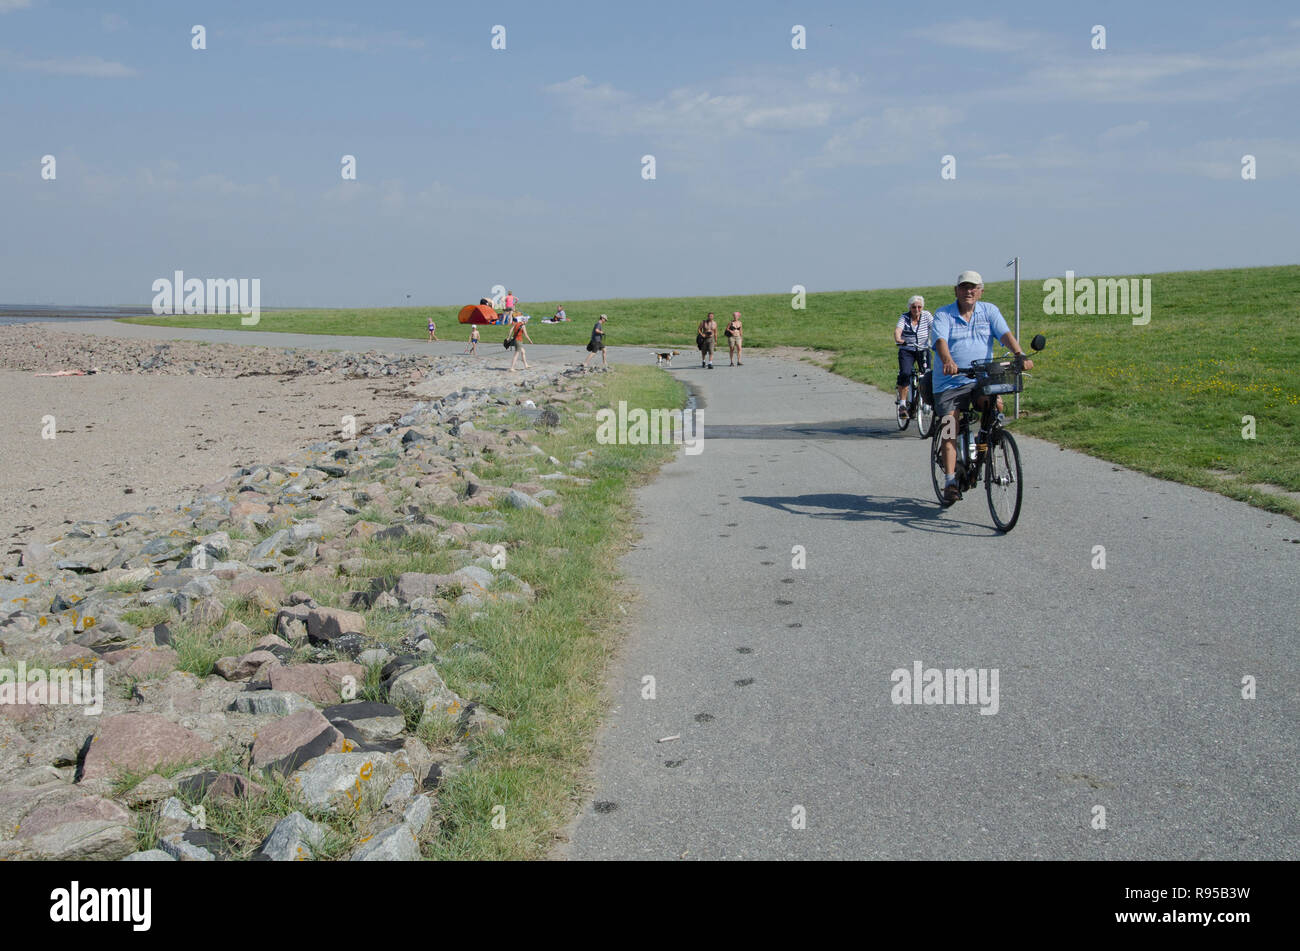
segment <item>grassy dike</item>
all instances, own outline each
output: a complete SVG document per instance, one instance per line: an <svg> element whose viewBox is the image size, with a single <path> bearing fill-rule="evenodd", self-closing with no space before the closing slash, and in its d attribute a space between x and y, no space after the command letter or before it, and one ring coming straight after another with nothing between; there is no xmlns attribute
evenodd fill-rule
<svg viewBox="0 0 1300 951"><path fill-rule="evenodd" d="M439 669L454 690L474 680L490 685L485 700L512 722L505 736L480 739L474 767L452 776L439 790L442 830L425 851L428 857L442 859L533 859L542 858L579 807L590 750L603 712L606 664L615 646L622 613L617 561L633 534L632 492L676 453L674 447L601 445L596 442L596 420L564 411L559 434L539 433L538 445L563 460L588 449L595 454L580 475L593 481L587 486L557 484L564 506L558 519L501 506L506 525L484 541L508 543L506 569L533 584L538 598L530 604L494 604L454 636L475 641L484 650L456 655L439 644L449 661ZM597 406L681 407L685 388L667 374L652 368L621 367L593 378ZM512 475L522 479L522 464L503 464L499 468L477 467L484 478L508 484ZM388 572L411 570L408 555L389 555ZM445 506L437 513L473 521L476 510ZM504 806L505 828L493 828L494 807Z"/></svg>
<svg viewBox="0 0 1300 951"><path fill-rule="evenodd" d="M1015 429L1159 477L1205 488L1269 510L1300 518L1300 266L1126 275L1150 282L1150 322L1136 326L1128 314L1046 314L1044 279L1022 280L1022 343L1038 332L1048 336L1048 346L1028 383ZM831 371L892 393L897 365L891 331L910 294L923 294L931 311L954 300L951 285L807 294L805 308L795 309L790 294L566 301L571 324L537 325L537 319L553 313L557 302L524 302L524 310L536 316L529 332L537 343L583 345L598 313L609 313L609 345L673 346L690 353L697 321L711 309L722 324L733 309L744 313L746 348L788 346L821 350ZM469 329L456 323L457 308L432 308L279 312L262 315L259 325L246 329L230 316L142 318L139 322L183 326L423 338L425 317L433 313L443 339L466 339ZM983 299L996 304L1012 323L1015 293L1010 281L987 282ZM1255 438L1242 438L1247 416L1254 418Z"/></svg>

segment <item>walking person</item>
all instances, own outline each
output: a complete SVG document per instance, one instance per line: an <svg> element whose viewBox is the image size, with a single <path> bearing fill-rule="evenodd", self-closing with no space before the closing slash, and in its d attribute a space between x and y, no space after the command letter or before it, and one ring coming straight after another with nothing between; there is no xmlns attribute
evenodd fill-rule
<svg viewBox="0 0 1300 951"><path fill-rule="evenodd" d="M437 341L436 332L436 324L431 315L427 322L428 339L427 342Z"/></svg>
<svg viewBox="0 0 1300 951"><path fill-rule="evenodd" d="M526 358L526 354L523 347L523 342L533 343L527 333L526 326L521 320L513 323L510 335L505 342L507 346L513 348L514 352L509 370L511 372L515 372L515 363L522 355L524 370L530 368Z"/></svg>
<svg viewBox="0 0 1300 951"><path fill-rule="evenodd" d="M702 368L713 369L713 357L716 341L717 325L713 312L709 312L706 317L697 328L697 347L701 350Z"/></svg>
<svg viewBox="0 0 1300 951"><path fill-rule="evenodd" d="M512 321L518 299L514 296L512 291L507 291L507 295L504 299L502 312L507 324Z"/></svg>
<svg viewBox="0 0 1300 951"><path fill-rule="evenodd" d="M592 358L599 351L602 361L602 368L607 366L604 338L605 333L604 326L608 318L605 314L601 314L593 327L590 341L587 345L588 355L581 366L585 369Z"/></svg>
<svg viewBox="0 0 1300 951"><path fill-rule="evenodd" d="M733 366L744 365L741 361L743 325L740 312L733 312L732 318L724 332L729 344L729 365Z"/></svg>
<svg viewBox="0 0 1300 951"><path fill-rule="evenodd" d="M469 340L469 345L466 353L469 354L477 355L477 345L479 338L479 331L477 325L473 325L471 330L471 334Z"/></svg>

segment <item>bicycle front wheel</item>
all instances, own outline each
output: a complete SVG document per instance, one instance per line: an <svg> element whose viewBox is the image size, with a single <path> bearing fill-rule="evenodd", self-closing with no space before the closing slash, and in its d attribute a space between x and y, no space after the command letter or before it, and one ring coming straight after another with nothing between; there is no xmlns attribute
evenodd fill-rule
<svg viewBox="0 0 1300 951"><path fill-rule="evenodd" d="M1012 435L1004 430L998 429L991 435L986 462L985 481L987 498L990 512L996 527L1003 533L1009 532L1016 524L1021 508L1023 487L1021 463L1017 445Z"/></svg>
<svg viewBox="0 0 1300 951"><path fill-rule="evenodd" d="M942 504L944 500L943 495L946 479L942 464L941 452L942 442L939 428L935 427L930 453L932 482L937 500Z"/></svg>
<svg viewBox="0 0 1300 951"><path fill-rule="evenodd" d="M916 415L919 438L925 439L930 437L934 419L934 409L925 399L923 395L917 398Z"/></svg>

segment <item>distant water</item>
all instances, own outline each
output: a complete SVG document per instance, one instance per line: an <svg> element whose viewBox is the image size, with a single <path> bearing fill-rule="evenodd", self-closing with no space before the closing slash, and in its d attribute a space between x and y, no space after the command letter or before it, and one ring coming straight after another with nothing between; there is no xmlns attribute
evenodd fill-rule
<svg viewBox="0 0 1300 951"><path fill-rule="evenodd" d="M0 305L0 325L14 324L38 321L56 321L70 319L102 318L109 319L131 316L144 316L152 313L150 306L130 307L61 306L56 305Z"/></svg>

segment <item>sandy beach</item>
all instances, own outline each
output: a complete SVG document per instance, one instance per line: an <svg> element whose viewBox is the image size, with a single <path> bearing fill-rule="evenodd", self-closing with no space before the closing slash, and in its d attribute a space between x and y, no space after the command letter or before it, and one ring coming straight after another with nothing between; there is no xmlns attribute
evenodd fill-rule
<svg viewBox="0 0 1300 951"><path fill-rule="evenodd" d="M171 506L189 499L199 487L228 475L237 465L278 460L300 446L338 436L341 416L354 415L359 430L404 412L415 400L391 383L304 377L260 377L229 379L103 374L85 377L39 378L29 372L0 371L0 401L10 408L10 450L0 457L0 520L8 547L29 532L38 540L59 532L64 522L103 517L152 505ZM41 438L47 414L55 418L55 439Z"/></svg>
<svg viewBox="0 0 1300 951"><path fill-rule="evenodd" d="M421 399L433 399L464 386L500 385L507 374L483 366L480 359L443 356L422 357L418 376L406 366L401 374L364 378L323 371L318 364L347 357L313 352L175 341L160 352L158 343L61 334L46 325L28 324L0 328L0 402L7 407L9 450L0 456L0 529L6 542L0 561L14 563L19 540L45 541L79 519L98 519L151 506L173 506L189 500L201 486L217 481L241 465L275 463L300 447L339 436L344 415L354 416L357 432L396 418ZM90 376L47 377L35 373L94 366L102 371ZM54 417L55 439L43 438L47 416Z"/></svg>

